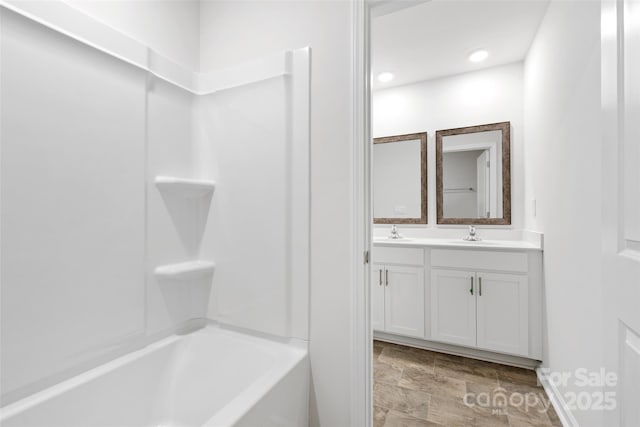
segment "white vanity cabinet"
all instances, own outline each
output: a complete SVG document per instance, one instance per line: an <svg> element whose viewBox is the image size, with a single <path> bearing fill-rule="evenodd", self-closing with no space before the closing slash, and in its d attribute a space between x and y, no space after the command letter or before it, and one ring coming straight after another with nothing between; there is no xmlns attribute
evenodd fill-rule
<svg viewBox="0 0 640 427"><path fill-rule="evenodd" d="M431 272L431 339L439 341L528 357L528 280L526 276L518 275L440 269L434 268Z"/></svg>
<svg viewBox="0 0 640 427"><path fill-rule="evenodd" d="M424 281L424 251L420 249L389 249L377 252L377 255L383 255L384 263L377 262L375 251L371 280L371 298L372 328L376 330L406 336L423 338L425 332Z"/></svg>
<svg viewBox="0 0 640 427"><path fill-rule="evenodd" d="M529 357L529 328L530 324L529 311L529 271L530 257L528 253L498 250L473 250L431 249L431 339L443 342L474 347L484 350L494 351Z"/></svg>
<svg viewBox="0 0 640 427"><path fill-rule="evenodd" d="M465 271L433 269L431 275L431 339L466 346L476 346L476 303L474 294L472 293L474 273Z"/></svg>
<svg viewBox="0 0 640 427"><path fill-rule="evenodd" d="M421 248L418 239L405 243L380 244L374 246L371 282L371 303L373 330L379 338L441 351L449 351L497 361L501 360L517 364L516 357L540 360L542 355L542 251L517 243L498 245L476 243L471 246L438 243L435 239L426 241Z"/></svg>
<svg viewBox="0 0 640 427"><path fill-rule="evenodd" d="M385 329L385 266L382 264L373 264L371 279L371 289L370 293L371 303L371 321L373 330L384 331Z"/></svg>
<svg viewBox="0 0 640 427"><path fill-rule="evenodd" d="M529 321L528 311L529 301L528 278L523 275L519 275L492 273L476 273L478 288L476 295L477 347L483 349L520 355L525 357L529 355L528 337Z"/></svg>

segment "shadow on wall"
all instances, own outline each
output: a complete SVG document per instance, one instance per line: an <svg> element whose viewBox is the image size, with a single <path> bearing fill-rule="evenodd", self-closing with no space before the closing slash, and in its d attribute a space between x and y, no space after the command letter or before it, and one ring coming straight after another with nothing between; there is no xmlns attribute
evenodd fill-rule
<svg viewBox="0 0 640 427"><path fill-rule="evenodd" d="M178 323L183 322L192 318L205 318L207 315L208 304L211 291L211 285L213 273L209 273L199 278L186 281L167 278L158 278L157 281L166 307L170 318L174 322ZM189 316L185 317L185 313L189 313ZM184 291L188 288L188 292Z"/></svg>
<svg viewBox="0 0 640 427"><path fill-rule="evenodd" d="M176 230L188 256L193 257L197 256L199 251L207 221L212 198L212 193L201 196L191 197L186 197L182 194L162 191L161 194Z"/></svg>

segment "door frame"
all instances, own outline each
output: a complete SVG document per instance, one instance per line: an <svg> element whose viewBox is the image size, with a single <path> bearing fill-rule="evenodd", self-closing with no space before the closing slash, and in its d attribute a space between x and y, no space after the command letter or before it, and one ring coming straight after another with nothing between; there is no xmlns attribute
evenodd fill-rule
<svg viewBox="0 0 640 427"><path fill-rule="evenodd" d="M370 318L369 264L363 262L363 254L371 249L371 151L369 143L371 139L371 105L370 28L373 9L376 8L376 14L382 14L430 0L355 0L351 2L352 88L351 98L352 126L352 181L353 197L351 217L353 234L352 239L352 282L350 323L352 340L350 360L351 372L351 424L355 426L372 426L372 334ZM618 164L621 140L620 117L622 107L618 98L619 80L622 76L620 68L619 38L623 29L621 7L623 3L618 0L600 0L603 23L601 48L603 140L603 158L610 164ZM627 244L619 228L603 235L603 245L611 254L619 253L629 257L629 253L640 254L640 244L633 242L623 250L619 249ZM621 215L620 196L613 190L608 198L605 220L615 223ZM605 355L605 366L615 369L619 362L617 353L613 351ZM620 176L602 176L605 187L619 183ZM608 414L608 421L620 421L620 410Z"/></svg>
<svg viewBox="0 0 640 427"><path fill-rule="evenodd" d="M370 32L371 10L375 3L370 0L356 0L351 2L351 43L352 47L351 62L352 88L351 99L352 173L352 210L351 215L352 243L352 279L350 325L351 332L350 365L351 378L350 383L351 396L350 409L351 426L372 426L373 418L373 398L372 343L373 338L370 315L370 267L372 214L371 203L371 110L370 49Z"/></svg>
<svg viewBox="0 0 640 427"><path fill-rule="evenodd" d="M351 66L352 86L351 97L352 175L352 210L351 214L352 244L352 280L350 326L352 338L350 360L351 384L351 426L373 426L373 398L372 342L373 338L370 315L370 261L373 218L372 212L371 179L372 152L371 145L372 136L371 125L371 21L373 16L378 16L431 1L432 0L351 0Z"/></svg>
<svg viewBox="0 0 640 427"><path fill-rule="evenodd" d="M352 177L351 181L352 195L351 220L352 238L351 311L350 315L351 345L350 351L351 399L350 404L351 426L373 426L373 398L372 342L373 338L370 315L370 261L373 218L372 214L371 177L372 152L371 145L371 54L370 50L371 36L370 30L372 17L386 14L431 0L352 0L351 5L351 64L352 90L350 96L351 109L352 163Z"/></svg>

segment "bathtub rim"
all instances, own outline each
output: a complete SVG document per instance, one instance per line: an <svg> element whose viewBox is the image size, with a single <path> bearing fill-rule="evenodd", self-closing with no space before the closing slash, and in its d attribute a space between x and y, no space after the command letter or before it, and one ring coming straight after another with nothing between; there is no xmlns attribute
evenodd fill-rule
<svg viewBox="0 0 640 427"><path fill-rule="evenodd" d="M39 391L12 402L0 408L0 425L11 418L40 404L136 361L159 350L197 334L215 330L228 332L238 336L267 341L271 344L286 346L291 353L290 363L285 366L279 360L276 368L272 368L256 378L247 389L235 396L216 413L206 420L203 425L208 427L226 425L220 424L218 420L230 420L232 423L240 419L259 402L261 397L271 390L291 371L301 363L306 363L308 359L308 341L295 338L285 338L246 329L225 325L210 319L193 319L198 322L189 322L183 327L171 334L152 341L140 348L136 349ZM240 405L241 398L245 399L245 405ZM211 424L214 420L217 424Z"/></svg>
<svg viewBox="0 0 640 427"><path fill-rule="evenodd" d="M41 403L49 400L68 391L88 383L121 367L134 362L145 356L180 340L182 335L173 334L156 341L152 342L140 348L136 349L109 361L75 375L67 379L34 393L12 402L0 408L0 426L6 420Z"/></svg>
<svg viewBox="0 0 640 427"><path fill-rule="evenodd" d="M308 370L308 354L307 350L300 351L296 350L292 360L284 367L280 362L277 370L271 369L270 371L256 379L247 389L237 395L215 414L208 419L201 427L229 427L234 425L251 411L262 399L279 385L293 371L301 365L306 365ZM308 382L307 387L304 391L308 393Z"/></svg>

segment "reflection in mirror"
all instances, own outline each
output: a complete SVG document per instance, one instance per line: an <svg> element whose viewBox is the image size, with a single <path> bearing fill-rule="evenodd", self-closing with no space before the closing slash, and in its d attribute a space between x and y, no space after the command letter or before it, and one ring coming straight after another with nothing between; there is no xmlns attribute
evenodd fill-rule
<svg viewBox="0 0 640 427"><path fill-rule="evenodd" d="M510 167L509 163L510 129L509 121L501 123L440 131L436 132L438 224L510 224Z"/></svg>
<svg viewBox="0 0 640 427"><path fill-rule="evenodd" d="M374 139L373 152L373 203L374 223L386 224L390 223L395 224L425 224L427 220L426 175L426 132L406 135L394 136Z"/></svg>
<svg viewBox="0 0 640 427"><path fill-rule="evenodd" d="M462 218L497 218L502 217L502 206L500 180L501 159L497 155L501 150L501 131L490 131L479 133L452 135L443 138L443 212L445 217Z"/></svg>

